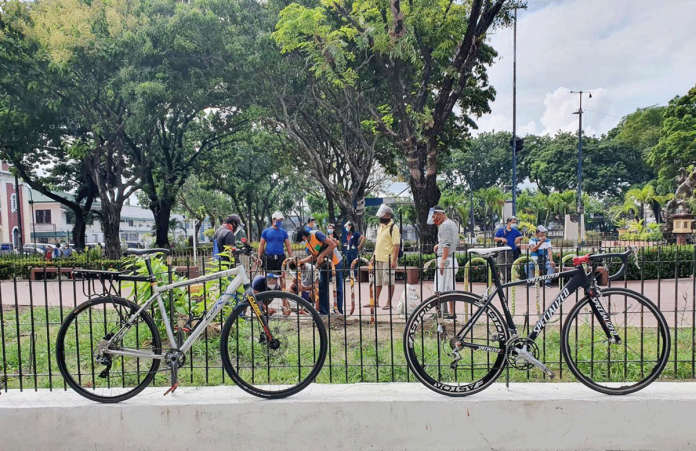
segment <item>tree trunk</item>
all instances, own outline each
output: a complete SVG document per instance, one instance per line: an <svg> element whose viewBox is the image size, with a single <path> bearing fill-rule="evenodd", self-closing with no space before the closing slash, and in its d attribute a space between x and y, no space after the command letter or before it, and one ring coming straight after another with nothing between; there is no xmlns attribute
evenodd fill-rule
<svg viewBox="0 0 696 451"><path fill-rule="evenodd" d="M102 229L105 236L106 258L111 259L118 259L121 255L121 247L119 231L120 227L120 222L121 210L120 205L102 202L101 217L102 215Z"/></svg>
<svg viewBox="0 0 696 451"><path fill-rule="evenodd" d="M427 220L430 208L436 206L440 199L441 193L437 184L437 156L436 149L431 146L424 143L414 144L408 152L407 160L410 176L410 185L415 207L420 234L421 245L426 249L437 243L437 228L427 224Z"/></svg>
<svg viewBox="0 0 696 451"><path fill-rule="evenodd" d="M171 216L171 212L173 199L166 199L160 198L159 202L151 205L151 210L153 213L155 220L155 246L163 248L169 248L169 239L168 235L169 229L169 221Z"/></svg>
<svg viewBox="0 0 696 451"><path fill-rule="evenodd" d="M81 210L80 211L73 210L75 218L75 222L73 226L72 232L73 238L73 243L76 251L81 251L85 248L86 222Z"/></svg>

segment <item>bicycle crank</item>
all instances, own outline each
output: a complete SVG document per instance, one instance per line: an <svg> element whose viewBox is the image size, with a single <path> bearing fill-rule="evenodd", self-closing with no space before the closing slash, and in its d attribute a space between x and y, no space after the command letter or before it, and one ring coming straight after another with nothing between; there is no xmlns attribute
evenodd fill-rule
<svg viewBox="0 0 696 451"><path fill-rule="evenodd" d="M516 348L511 351L517 355L512 356L516 362L521 359L521 360L538 368L542 370L548 376L553 379L555 375L548 367L537 359L532 355L527 348L527 343L521 348Z"/></svg>

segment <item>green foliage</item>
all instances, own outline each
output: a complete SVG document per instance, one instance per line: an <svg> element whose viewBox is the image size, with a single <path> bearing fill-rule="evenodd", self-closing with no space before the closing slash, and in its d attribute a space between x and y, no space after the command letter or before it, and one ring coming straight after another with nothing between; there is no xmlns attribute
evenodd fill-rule
<svg viewBox="0 0 696 451"><path fill-rule="evenodd" d="M89 251L85 253L73 253L73 257L48 260L36 257L12 256L4 256L0 257L0 280L17 278L22 279L29 279L32 269L37 268L68 267L73 268L98 269L121 268L122 260L117 260L103 259L101 254L97 255ZM47 274L47 277L58 277L53 274ZM60 277L66 278L65 274Z"/></svg>
<svg viewBox="0 0 696 451"><path fill-rule="evenodd" d="M686 95L673 99L665 109L663 121L658 144L649 151L648 161L655 169L659 170L659 182L674 189L676 176L690 166L696 164L696 87L693 87Z"/></svg>

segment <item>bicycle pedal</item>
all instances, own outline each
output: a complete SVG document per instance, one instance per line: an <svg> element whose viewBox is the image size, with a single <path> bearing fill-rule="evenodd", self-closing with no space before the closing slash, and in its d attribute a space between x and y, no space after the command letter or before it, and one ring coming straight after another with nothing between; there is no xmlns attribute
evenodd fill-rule
<svg viewBox="0 0 696 451"><path fill-rule="evenodd" d="M177 382L165 392L163 396L165 396L171 393L172 393L178 388L179 384L178 382Z"/></svg>

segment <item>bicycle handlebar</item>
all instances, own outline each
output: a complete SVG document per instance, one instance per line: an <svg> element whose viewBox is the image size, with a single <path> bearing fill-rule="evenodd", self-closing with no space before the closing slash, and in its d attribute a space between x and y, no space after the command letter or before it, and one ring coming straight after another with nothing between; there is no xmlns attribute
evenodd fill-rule
<svg viewBox="0 0 696 451"><path fill-rule="evenodd" d="M592 263L594 267L603 260L609 258L620 258L622 261L622 265L616 273L608 276L608 280L611 281L617 280L622 277L626 269L628 262L628 257L633 253L633 249L631 248L621 253L616 253L594 254L595 255L586 254L585 256L573 258L573 265L578 266L584 263Z"/></svg>

